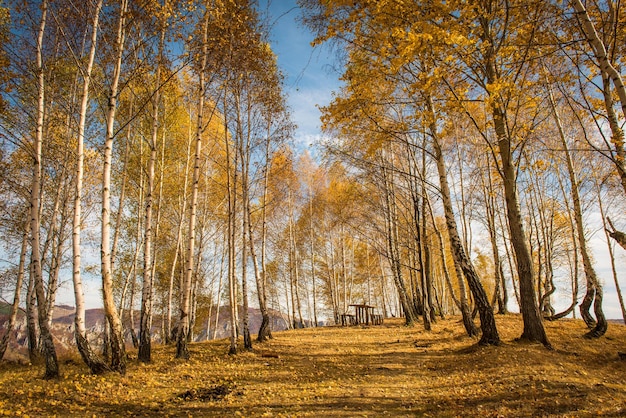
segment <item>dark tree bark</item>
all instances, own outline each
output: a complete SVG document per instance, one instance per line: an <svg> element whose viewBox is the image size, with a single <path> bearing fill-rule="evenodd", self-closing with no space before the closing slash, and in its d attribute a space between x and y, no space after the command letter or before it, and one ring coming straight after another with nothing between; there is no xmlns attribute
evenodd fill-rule
<svg viewBox="0 0 626 418"><path fill-rule="evenodd" d="M440 184L440 189L452 252L456 264L460 269L467 280L471 292L480 315L482 335L479 341L479 345L500 345L500 340L495 321L493 310L479 277L464 248L459 235L454 214L447 177L445 162L438 136L435 124L435 115L432 101L428 97L428 107L430 111L431 121L429 125L429 130L431 135L433 147L433 153L437 166ZM464 319L468 313L464 312Z"/></svg>
<svg viewBox="0 0 626 418"><path fill-rule="evenodd" d="M37 335L38 333L36 317L36 298L34 292L34 276L32 272L32 263L30 263L29 274L29 279L26 297L26 319L27 323L28 345L29 359L32 364L38 363L40 359L39 341Z"/></svg>
<svg viewBox="0 0 626 418"><path fill-rule="evenodd" d="M523 227L521 213L518 201L516 179L516 170L512 158L510 139L507 134L503 114L499 108L494 107L492 111L497 134L501 160L506 202L507 216L509 220L510 238L516 258L520 292L520 307L524 324L524 329L521 338L540 343L547 347L551 346L544 329L540 312L538 307L534 283L531 255L524 238L526 236Z"/></svg>
<svg viewBox="0 0 626 418"><path fill-rule="evenodd" d="M607 217L607 221L610 226L611 229L607 229L607 231L610 237L614 239L622 248L626 250L626 234L622 232L615 229L611 220Z"/></svg>
<svg viewBox="0 0 626 418"><path fill-rule="evenodd" d="M75 325L75 339L77 346L79 352L82 358L85 363L89 368L92 374L101 374L111 370L107 364L98 356L96 354L89 343L86 337L79 332L79 327Z"/></svg>

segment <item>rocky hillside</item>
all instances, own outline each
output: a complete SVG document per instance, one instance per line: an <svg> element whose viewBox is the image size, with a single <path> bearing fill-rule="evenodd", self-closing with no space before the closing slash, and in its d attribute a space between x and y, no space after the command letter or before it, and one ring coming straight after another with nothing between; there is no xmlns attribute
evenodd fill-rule
<svg viewBox="0 0 626 418"><path fill-rule="evenodd" d="M63 305L57 305L53 313L52 330L57 349L60 353L70 350L74 350L75 345L73 333L74 307ZM20 310L13 336L10 341L9 347L4 359L18 361L26 358L27 348L27 334L26 317L24 311ZM104 314L103 309L88 309L86 313L86 325L92 341L95 345L101 344L104 333ZM229 307L223 305L219 311L219 317L215 328L216 312L212 313L208 335L217 339L224 338L230 335ZM261 315L259 309L249 309L249 321L251 333L255 334L261 326ZM0 302L0 335L3 335L8 321L10 310L10 305ZM194 337L194 341L204 341L212 338L207 338L207 322L205 317L202 324L196 322ZM287 329L287 321L276 311L271 312L272 329L278 331ZM161 316L156 315L153 320L153 330L154 342L158 343L162 342L162 334L163 320ZM124 321L127 326L126 338L128 343L132 344L128 313L126 311ZM134 312L135 331L138 332L139 320L139 312Z"/></svg>

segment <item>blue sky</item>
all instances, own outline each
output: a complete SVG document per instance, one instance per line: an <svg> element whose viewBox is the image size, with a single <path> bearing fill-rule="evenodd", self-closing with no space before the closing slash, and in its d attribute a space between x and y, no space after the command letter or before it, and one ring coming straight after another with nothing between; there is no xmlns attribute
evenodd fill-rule
<svg viewBox="0 0 626 418"><path fill-rule="evenodd" d="M298 147L306 148L318 141L321 136L319 119L320 113L316 106L330 103L333 91L339 90L340 85L337 72L332 70L336 63L330 50L325 46L313 48L309 45L314 36L298 22L301 12L295 0L259 0L260 10L266 10L268 5L273 24L271 34L272 47L278 58L279 65L286 77L286 91L289 97L289 103L293 113L294 122L298 125L296 140ZM592 235L591 244L595 258L597 271L604 284L605 299L603 307L608 318L621 318L614 282L612 278L606 244L601 232ZM561 309L568 305L571 299L571 295L563 295L554 301L555 308ZM584 277L581 277L581 289L584 289ZM564 286L564 283L558 283L558 287ZM515 299L511 293L511 303Z"/></svg>
<svg viewBox="0 0 626 418"><path fill-rule="evenodd" d="M321 137L318 105L327 105L332 97L332 93L340 88L337 70L333 70L337 64L330 49L325 45L312 48L309 43L314 39L312 33L298 22L301 12L295 0L258 0L261 13L268 9L273 24L271 32L271 42L273 50L277 54L279 66L286 76L285 87L294 122L299 126L294 137L298 150L309 148L313 156L317 154L312 148ZM621 318L616 291L611 272L606 242L601 231L596 231L591 237L590 243L595 259L595 266L604 286L604 302L603 307L608 318ZM571 302L571 295L567 293L567 283L557 283L558 289L565 288L552 302L557 310L565 308ZM580 299L584 294L584 276L581 275L580 282L581 290ZM618 268L623 267L624 257L618 256ZM515 302L511 288L510 301ZM512 310L517 310L517 306L510 306ZM579 317L578 307L575 314Z"/></svg>
<svg viewBox="0 0 626 418"><path fill-rule="evenodd" d="M292 114L292 118L298 127L295 134L295 141L298 151L308 148L312 155L316 155L314 147L321 137L318 105L327 105L332 97L332 93L340 88L337 71L332 69L337 65L332 53L327 46L311 47L310 43L313 39L312 33L298 22L301 12L295 0L259 0L259 8L262 14L267 10L270 15L272 26L270 41L278 59L279 68L285 73L285 91ZM607 318L617 318L621 317L604 238L601 230L595 230L591 237L590 243L594 254L596 269L604 284L605 299L604 307ZM85 280L85 291L89 307L101 305L100 281ZM564 295L554 301L555 307L560 310L570 302L570 295ZM73 295L69 292L64 292L59 298L59 303L73 304ZM618 269L624 266L624 257L617 248ZM581 289L584 288L584 277L581 277ZM563 283L557 283L557 287L567 286ZM94 260L99 255L94 253ZM511 292L510 299L515 299Z"/></svg>
<svg viewBox="0 0 626 418"><path fill-rule="evenodd" d="M330 49L324 45L313 48L310 44L313 39L312 33L298 22L301 12L295 0L259 0L259 8L262 14L268 9L272 25L270 39L272 47L278 58L279 67L285 73L285 88L294 123L298 126L295 136L295 141L298 149L307 148L318 141L321 135L320 130L320 113L316 105L327 105L331 99L331 92L339 89L340 84L336 70L332 70L336 62Z"/></svg>
<svg viewBox="0 0 626 418"><path fill-rule="evenodd" d="M330 70L335 63L331 51L325 46L313 48L310 44L313 39L312 33L298 22L301 12L295 0L259 0L259 9L262 15L268 9L272 25L270 41L278 60L279 67L285 76L285 89L293 121L298 126L294 140L298 152L308 148L312 156L316 154L314 147L321 137L320 126L320 112L316 106L329 104L333 91L338 90L340 83L338 79L339 74ZM87 308L98 307L102 305L99 277L90 277L86 275L84 283ZM71 291L63 291L58 294L57 304L74 305L73 295ZM93 254L86 255L90 249L85 249L84 259L99 261L99 253L94 249ZM67 282L63 289L71 289L71 283Z"/></svg>

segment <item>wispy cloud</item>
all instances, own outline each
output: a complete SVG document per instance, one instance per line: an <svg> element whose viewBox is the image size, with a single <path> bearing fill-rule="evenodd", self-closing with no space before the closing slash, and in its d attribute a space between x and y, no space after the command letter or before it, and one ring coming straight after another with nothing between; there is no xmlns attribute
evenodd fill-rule
<svg viewBox="0 0 626 418"><path fill-rule="evenodd" d="M293 121L298 127L294 137L299 150L303 147L309 148L310 144L318 143L321 136L320 127L320 112L317 106L323 106L329 104L332 97L332 92L338 90L340 85L337 71L333 70L335 61L331 51L325 45L314 48L310 45L314 35L299 23L301 12L295 0L269 1L269 9L274 23L272 27L271 39L272 47L277 55L279 65L286 78L285 86ZM261 11L266 9L268 1L260 1Z"/></svg>

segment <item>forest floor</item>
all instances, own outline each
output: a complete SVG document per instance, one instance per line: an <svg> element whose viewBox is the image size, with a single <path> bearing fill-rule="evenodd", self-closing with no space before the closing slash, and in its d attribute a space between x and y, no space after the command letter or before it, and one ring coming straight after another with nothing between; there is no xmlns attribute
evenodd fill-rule
<svg viewBox="0 0 626 418"><path fill-rule="evenodd" d="M227 340L191 344L191 360L174 360L174 347L158 346L153 349L153 363L139 364L132 349L126 375L111 373L101 376L90 375L77 356L62 358L62 378L57 381L42 381L43 367L0 362L0 416L181 416L185 417L280 416L288 417L421 416L451 417L462 416L502 417L573 416L626 416L626 361L618 359L618 351L626 351L626 327L611 322L607 335L594 341L583 338L586 329L581 320L566 320L544 324L555 350L549 350L540 345L514 341L522 332L522 320L518 314L496 317L503 345L495 347L479 347L476 340L466 337L458 317L437 321L429 333L420 326L405 327L400 319L387 320L383 326L306 329L276 333L270 342L255 345L254 350L229 357Z"/></svg>

